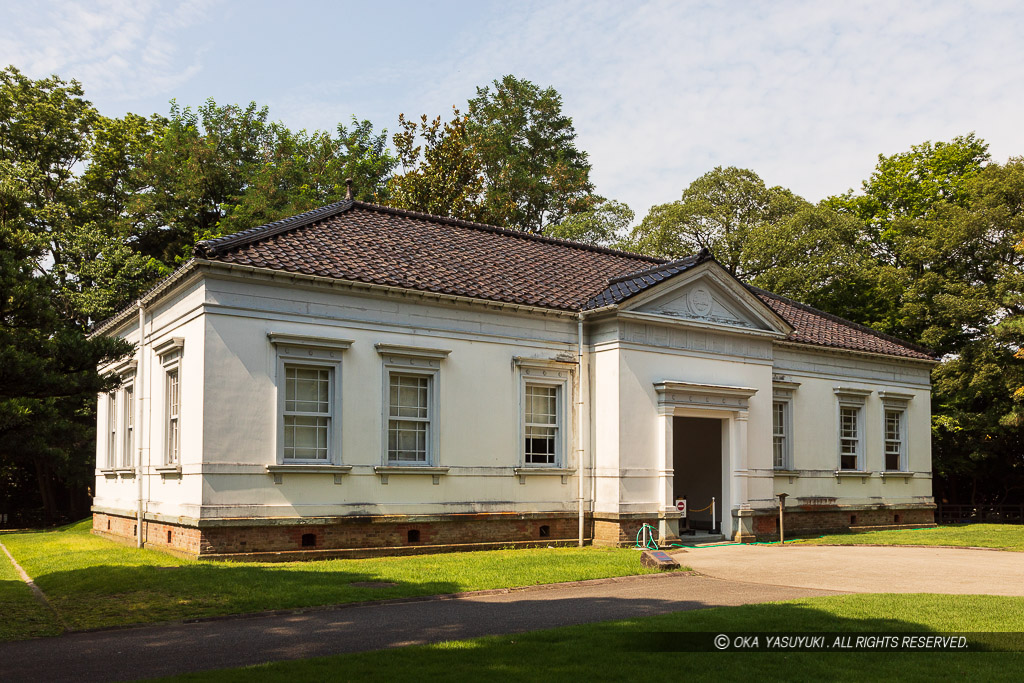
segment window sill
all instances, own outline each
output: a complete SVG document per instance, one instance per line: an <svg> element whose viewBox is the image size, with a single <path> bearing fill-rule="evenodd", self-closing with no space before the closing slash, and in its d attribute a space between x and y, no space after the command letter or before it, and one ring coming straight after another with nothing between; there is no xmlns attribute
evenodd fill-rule
<svg viewBox="0 0 1024 683"><path fill-rule="evenodd" d="M387 485L389 476L394 474L401 475L421 475L428 474L432 476L434 486L440 484L440 477L448 472L450 468L446 467L410 465L389 465L385 466L375 466L373 471L381 477L381 485Z"/></svg>
<svg viewBox="0 0 1024 683"><path fill-rule="evenodd" d="M887 470L878 472L884 482L886 478L903 478L905 483L909 482L909 479L914 478L914 473L909 471L900 471Z"/></svg>
<svg viewBox="0 0 1024 683"><path fill-rule="evenodd" d="M182 473L181 465L167 465L153 468L155 472L159 474L163 477L181 477Z"/></svg>
<svg viewBox="0 0 1024 683"><path fill-rule="evenodd" d="M109 478L116 478L117 474L117 470L112 468L101 468L99 471L104 477Z"/></svg>
<svg viewBox="0 0 1024 683"><path fill-rule="evenodd" d="M314 464L279 464L266 466L266 471L272 475L275 484L283 484L283 473L296 474L334 474L334 484L341 484L343 476L351 471L352 466L348 465Z"/></svg>
<svg viewBox="0 0 1024 683"><path fill-rule="evenodd" d="M136 470L133 468L118 468L116 471L118 476L122 478L134 478L136 475Z"/></svg>
<svg viewBox="0 0 1024 683"><path fill-rule="evenodd" d="M519 477L520 484L524 484L527 476L535 475L548 476L561 476L561 484L567 484L569 476L575 473L575 469L567 468L550 467L540 466L534 466L532 467L526 466L524 467L517 467L513 470L515 475Z"/></svg>
<svg viewBox="0 0 1024 683"><path fill-rule="evenodd" d="M837 479L859 477L864 482L873 475L873 471L849 470L837 470L833 473Z"/></svg>

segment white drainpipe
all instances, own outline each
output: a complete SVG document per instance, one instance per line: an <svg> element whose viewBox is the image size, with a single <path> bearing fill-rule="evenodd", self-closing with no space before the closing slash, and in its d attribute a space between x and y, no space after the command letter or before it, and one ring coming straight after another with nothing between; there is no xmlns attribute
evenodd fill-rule
<svg viewBox="0 0 1024 683"><path fill-rule="evenodd" d="M143 548L143 524L144 520L143 503L143 441L142 437L143 419L143 391L146 378L146 356L144 340L145 308L141 298L138 302L139 350L138 377L136 382L135 439L137 445L136 470L137 492L137 547Z"/></svg>
<svg viewBox="0 0 1024 683"><path fill-rule="evenodd" d="M584 404L583 385L584 365L584 338L583 313L580 311L578 318L578 364L576 382L577 409L576 414L577 421L576 432L577 467L578 483L578 546L583 547L584 540L585 513L584 509L585 493L584 478L585 466L584 459L583 434L584 422L583 418Z"/></svg>

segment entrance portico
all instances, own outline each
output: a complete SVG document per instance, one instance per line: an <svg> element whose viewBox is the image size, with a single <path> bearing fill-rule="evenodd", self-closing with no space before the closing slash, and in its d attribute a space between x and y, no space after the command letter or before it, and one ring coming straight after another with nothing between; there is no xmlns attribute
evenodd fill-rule
<svg viewBox="0 0 1024 683"><path fill-rule="evenodd" d="M749 508L748 479L749 475L747 454L749 399L758 392L756 388L695 383L666 380L655 383L659 421L659 446L661 457L659 490L662 495L659 517L659 537L664 538L678 537L680 513L676 510L674 497L676 477L686 477L686 472L676 472L674 460L676 438L683 437L675 434L675 417L692 417L722 420L721 457L722 476L721 481L722 496L716 503L720 513L722 535L733 537L734 531L731 510ZM694 501L690 504L701 508L711 501Z"/></svg>

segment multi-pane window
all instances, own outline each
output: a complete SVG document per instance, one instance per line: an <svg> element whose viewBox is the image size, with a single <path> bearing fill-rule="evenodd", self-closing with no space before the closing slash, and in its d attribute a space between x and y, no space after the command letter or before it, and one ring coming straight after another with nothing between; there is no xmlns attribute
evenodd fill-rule
<svg viewBox="0 0 1024 683"><path fill-rule="evenodd" d="M843 406L840 410L840 469L845 470L859 470L859 465L861 448L859 427L860 413L860 408Z"/></svg>
<svg viewBox="0 0 1024 683"><path fill-rule="evenodd" d="M555 465L557 461L557 450L559 426L559 386L525 383L524 407L525 463L529 465Z"/></svg>
<svg viewBox="0 0 1024 683"><path fill-rule="evenodd" d="M903 411L897 410L885 410L885 470L896 471L902 470L904 445L903 440Z"/></svg>
<svg viewBox="0 0 1024 683"><path fill-rule="evenodd" d="M285 461L328 461L332 413L331 380L332 369L328 368L285 365L285 382L283 457Z"/></svg>
<svg viewBox="0 0 1024 683"><path fill-rule="evenodd" d="M123 402L122 410L124 435L122 446L122 451L121 466L125 468L131 468L133 463L134 443L134 414L135 406L133 385L130 384L125 386L122 396Z"/></svg>
<svg viewBox="0 0 1024 683"><path fill-rule="evenodd" d="M165 382L166 392L165 400L166 408L166 441L165 464L170 465L175 465L179 462L180 452L180 395L179 368L175 367L167 370Z"/></svg>
<svg viewBox="0 0 1024 683"><path fill-rule="evenodd" d="M785 469L787 465L787 459L788 439L786 419L786 403L782 401L775 401L773 405L773 466L777 469Z"/></svg>
<svg viewBox="0 0 1024 683"><path fill-rule="evenodd" d="M116 394L112 392L107 395L107 434L106 469L114 469L116 466L116 457L117 439L116 430L117 426L116 415Z"/></svg>
<svg viewBox="0 0 1024 683"><path fill-rule="evenodd" d="M428 448L431 438L431 376L390 372L388 392L388 413L387 456L389 462L400 463L425 463L430 460Z"/></svg>

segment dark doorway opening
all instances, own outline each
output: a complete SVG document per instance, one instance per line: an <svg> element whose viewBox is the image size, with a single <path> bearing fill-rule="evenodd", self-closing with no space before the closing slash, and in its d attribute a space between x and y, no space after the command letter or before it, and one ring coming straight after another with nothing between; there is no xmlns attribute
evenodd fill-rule
<svg viewBox="0 0 1024 683"><path fill-rule="evenodd" d="M722 419L682 417L673 417L673 463L674 473L673 488L674 498L687 498L689 528L708 531L720 529L722 514L722 436L723 424ZM713 496L715 500L715 519L712 521L710 506ZM685 525L681 519L680 528Z"/></svg>

